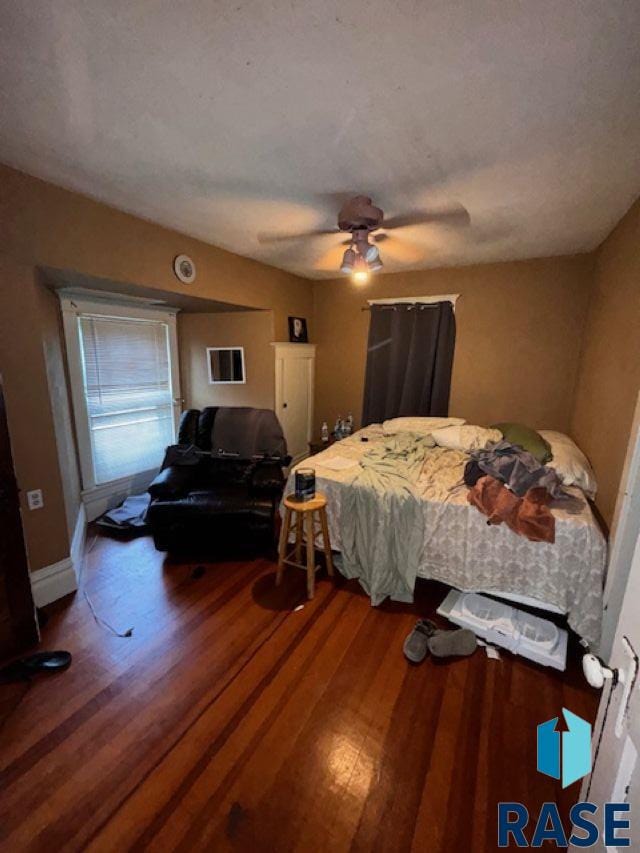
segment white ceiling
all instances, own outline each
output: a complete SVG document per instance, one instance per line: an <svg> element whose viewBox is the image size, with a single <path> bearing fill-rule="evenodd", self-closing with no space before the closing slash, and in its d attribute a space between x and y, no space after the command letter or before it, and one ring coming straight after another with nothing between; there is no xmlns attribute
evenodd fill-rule
<svg viewBox="0 0 640 853"><path fill-rule="evenodd" d="M420 226L397 231L381 248L387 271L578 252L595 248L640 193L640 3L635 0L372 0L252 0L40 0L37 4L0 0L0 161L228 249L310 277L334 276L342 249L338 235L269 246L259 244L257 233L331 227L345 193L367 193L390 215L457 202L467 207L472 223L466 227Z"/></svg>

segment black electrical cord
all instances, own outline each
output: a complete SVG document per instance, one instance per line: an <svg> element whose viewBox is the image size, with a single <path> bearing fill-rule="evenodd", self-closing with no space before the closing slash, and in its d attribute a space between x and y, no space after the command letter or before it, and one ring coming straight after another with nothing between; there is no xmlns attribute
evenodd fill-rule
<svg viewBox="0 0 640 853"><path fill-rule="evenodd" d="M85 562L87 557L92 551L99 537L95 535L90 545L84 550L78 575L78 586L89 607L95 621L99 625L112 633L117 637L128 638L133 635L134 628L131 627L122 632L117 630L110 622L99 615L84 585L83 579Z"/></svg>

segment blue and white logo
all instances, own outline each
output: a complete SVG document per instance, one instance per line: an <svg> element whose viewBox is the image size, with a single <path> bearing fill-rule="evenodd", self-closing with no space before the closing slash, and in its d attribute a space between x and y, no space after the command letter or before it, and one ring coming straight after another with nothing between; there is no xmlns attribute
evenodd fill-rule
<svg viewBox="0 0 640 853"><path fill-rule="evenodd" d="M569 730L561 732L556 730L558 717L549 720L537 726L537 767L538 771L555 779L562 780L563 789L590 773L592 768L591 741L591 724L564 707L562 713Z"/></svg>
<svg viewBox="0 0 640 853"><path fill-rule="evenodd" d="M533 825L533 831L528 830L531 815L525 805L518 802L498 802L498 847L539 848L546 842L554 842L556 847L565 848L571 845L577 848L591 847L599 843L601 836L605 847L631 847L630 836L620 836L617 831L630 829L629 802L605 802L601 814L597 819L598 805L588 801L575 803L569 810L568 821L563 821L556 802L543 802ZM537 726L537 771L562 782L563 789L589 774L592 769L591 738L591 724L563 707L562 711L568 730L557 731L558 716ZM567 838L565 822L571 826L571 834Z"/></svg>

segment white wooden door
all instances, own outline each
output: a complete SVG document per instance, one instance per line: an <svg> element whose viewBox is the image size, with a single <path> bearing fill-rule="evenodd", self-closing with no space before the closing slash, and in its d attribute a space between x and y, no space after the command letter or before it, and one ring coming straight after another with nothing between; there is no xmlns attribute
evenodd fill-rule
<svg viewBox="0 0 640 853"><path fill-rule="evenodd" d="M276 412L284 431L289 454L295 463L308 455L308 442L312 439L315 359L315 344L293 344L279 343L274 345L276 353Z"/></svg>
<svg viewBox="0 0 640 853"><path fill-rule="evenodd" d="M640 536L636 532L630 548L630 566L618 622L613 641L608 669L600 668L607 677L604 684L592 742L593 765L592 772L584 781L579 800L592 802L598 806L597 817L602 819L604 803L628 803L631 809L625 817L631 820L631 849L640 849L640 826L637 821L640 810L640 762L637 755L640 750L640 622L637 605L640 601ZM637 466L632 466L627 498L630 502L640 485L640 472ZM599 849L613 852L619 848L614 844L605 847L601 830ZM622 837L628 836L628 832L621 832ZM640 446L640 438L636 437L636 441Z"/></svg>
<svg viewBox="0 0 640 853"><path fill-rule="evenodd" d="M602 637L598 653L605 661L609 661L612 653L615 635L621 611L636 541L640 532L640 393L639 393L622 475L611 531L611 547L604 594L605 610L603 620Z"/></svg>
<svg viewBox="0 0 640 853"><path fill-rule="evenodd" d="M636 546L623 607L611 657L611 668L615 677L605 681L594 732L592 745L593 763L592 773L583 783L580 801L595 803L599 807L594 819L600 824L600 843L597 849L613 852L619 848L615 845L604 846L602 828L602 816L605 803L628 803L631 809L625 817L631 820L631 848L636 849L640 839L640 829L637 822L640 806L640 763L637 758L640 747L640 691L638 683L638 652L640 648L640 622L637 615L640 598L640 537Z"/></svg>

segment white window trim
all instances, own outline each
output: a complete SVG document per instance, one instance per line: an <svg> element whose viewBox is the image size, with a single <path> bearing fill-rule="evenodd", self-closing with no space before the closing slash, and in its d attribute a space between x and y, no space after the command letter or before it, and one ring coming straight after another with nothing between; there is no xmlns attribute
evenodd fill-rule
<svg viewBox="0 0 640 853"><path fill-rule="evenodd" d="M181 403L176 320L177 309L162 306L157 308L137 300L114 297L90 298L76 291L63 290L58 292L61 306L72 402L76 432L82 484L82 498L86 506L98 498L108 501L109 497L120 493L125 482L133 482L143 477L146 471L107 483L96 484L94 475L89 422L85 396L82 366L82 353L78 317L85 314L93 314L109 317L120 317L164 322L168 325L171 371L171 384L174 407L174 428L176 433L181 412ZM154 472L149 472L149 482Z"/></svg>
<svg viewBox="0 0 640 853"><path fill-rule="evenodd" d="M400 303L417 304L430 304L447 301L451 303L454 311L460 294L448 294L444 295L422 296L384 298L367 300L368 305L388 305Z"/></svg>

